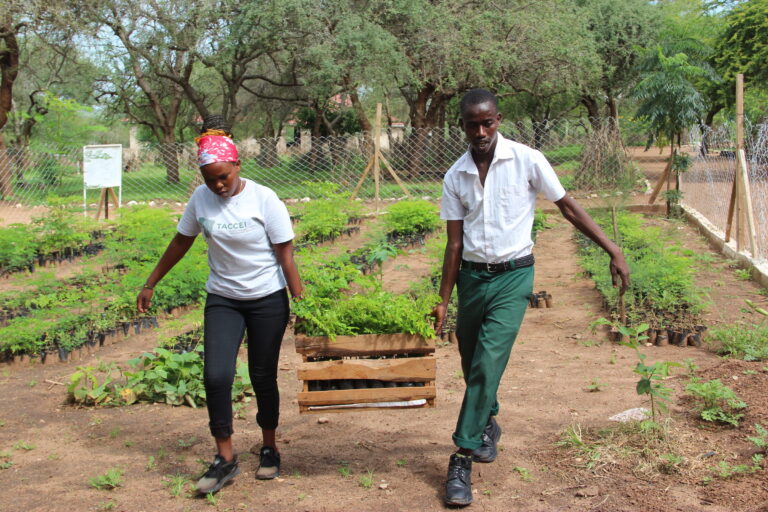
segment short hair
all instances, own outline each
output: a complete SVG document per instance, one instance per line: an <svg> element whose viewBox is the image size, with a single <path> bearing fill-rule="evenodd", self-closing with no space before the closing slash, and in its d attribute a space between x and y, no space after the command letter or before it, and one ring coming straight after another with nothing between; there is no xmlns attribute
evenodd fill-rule
<svg viewBox="0 0 768 512"><path fill-rule="evenodd" d="M486 89L480 88L475 88L464 94L460 101L460 113L462 116L469 107L488 102L492 103L494 107L498 110L498 100L495 94Z"/></svg>

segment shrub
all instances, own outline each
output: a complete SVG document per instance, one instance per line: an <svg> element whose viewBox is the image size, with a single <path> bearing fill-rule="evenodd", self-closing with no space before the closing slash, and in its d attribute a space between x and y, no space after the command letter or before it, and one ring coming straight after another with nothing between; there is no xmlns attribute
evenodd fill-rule
<svg viewBox="0 0 768 512"><path fill-rule="evenodd" d="M705 382L691 382L686 387L686 391L696 398L696 409L704 421L726 423L736 427L743 416L744 415L736 411L746 408L747 404L740 399L733 390L726 386L719 379L715 379Z"/></svg>
<svg viewBox="0 0 768 512"><path fill-rule="evenodd" d="M387 214L384 218L385 232L397 235L419 234L433 231L437 227L440 222L437 206L425 200L406 200L393 204L387 208Z"/></svg>

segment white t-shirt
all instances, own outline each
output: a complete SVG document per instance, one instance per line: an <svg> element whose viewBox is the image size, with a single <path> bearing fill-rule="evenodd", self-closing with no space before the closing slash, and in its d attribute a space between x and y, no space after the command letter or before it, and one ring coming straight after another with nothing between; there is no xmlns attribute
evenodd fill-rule
<svg viewBox="0 0 768 512"><path fill-rule="evenodd" d="M208 245L208 260L210 272L206 287L207 292L234 299L258 299L286 287L286 282L271 244L283 243L293 239L294 234L287 208L272 190L247 179L242 179L245 183L243 190L233 197L223 198L215 194L204 185L199 186L192 195L177 228L182 235L195 236L202 231Z"/></svg>
<svg viewBox="0 0 768 512"><path fill-rule="evenodd" d="M531 235L537 193L541 193L549 200L556 201L564 198L565 192L553 169L541 152L498 135L494 156L489 168L484 187L480 182L479 172L469 150L461 156L447 172L444 178L440 217L444 220L463 220L463 249L462 258L469 261L485 263L497 263L514 259L531 254L533 246Z"/></svg>

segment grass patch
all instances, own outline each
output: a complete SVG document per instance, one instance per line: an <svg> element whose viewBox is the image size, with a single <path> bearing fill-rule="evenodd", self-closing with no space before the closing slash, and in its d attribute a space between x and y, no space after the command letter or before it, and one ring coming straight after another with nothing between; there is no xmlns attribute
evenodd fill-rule
<svg viewBox="0 0 768 512"><path fill-rule="evenodd" d="M759 361L768 360L768 325L750 324L730 324L711 329L709 339L715 341L715 349L718 354L747 361Z"/></svg>

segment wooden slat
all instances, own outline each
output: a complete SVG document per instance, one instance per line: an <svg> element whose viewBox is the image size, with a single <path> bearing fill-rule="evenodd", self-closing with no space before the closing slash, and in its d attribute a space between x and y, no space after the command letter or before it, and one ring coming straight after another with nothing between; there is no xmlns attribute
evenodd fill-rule
<svg viewBox="0 0 768 512"><path fill-rule="evenodd" d="M420 357L416 358L373 360L342 360L301 363L297 371L298 378L304 380L358 379L370 379L402 382L409 381L425 381L434 380L436 375L436 363L434 357Z"/></svg>
<svg viewBox="0 0 768 512"><path fill-rule="evenodd" d="M422 405L393 407L379 407L373 406L361 408L353 408L341 407L335 408L331 407L320 409L311 409L307 406L300 406L300 414L317 414L334 413L357 412L380 411L385 410L389 412L399 410L417 409L426 408L435 408L435 399L427 399L426 403Z"/></svg>
<svg viewBox="0 0 768 512"><path fill-rule="evenodd" d="M303 392L298 393L298 402L299 406L322 405L327 405L405 401L417 399L433 399L436 395L436 388L432 386L418 387L379 388L365 389Z"/></svg>
<svg viewBox="0 0 768 512"><path fill-rule="evenodd" d="M335 340L331 341L326 337L307 337L296 334L295 341L296 351L307 357L334 357L355 355L359 356L390 355L401 353L415 353L426 354L435 352L435 340L427 339L417 335L401 334L370 334L372 335L348 336L337 336Z"/></svg>

